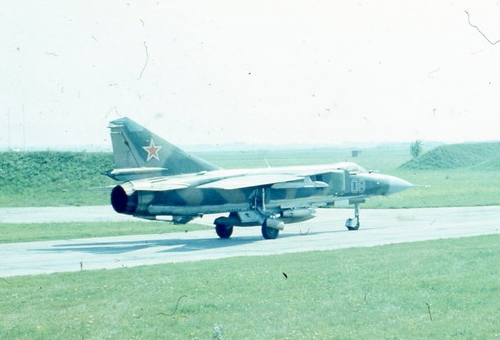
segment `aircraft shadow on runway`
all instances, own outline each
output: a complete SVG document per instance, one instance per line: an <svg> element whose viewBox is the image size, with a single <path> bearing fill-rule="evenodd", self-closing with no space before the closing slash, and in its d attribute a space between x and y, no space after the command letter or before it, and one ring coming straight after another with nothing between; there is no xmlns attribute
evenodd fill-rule
<svg viewBox="0 0 500 340"><path fill-rule="evenodd" d="M137 251L149 248L158 247L158 253L166 253L193 252L212 249L235 247L248 244L264 242L271 244L278 241L293 237L306 237L320 234L343 233L347 233L350 231L344 230L318 231L302 230L298 233L282 233L277 240L266 240L259 236L247 236L235 237L227 239L211 238L177 239L151 240L124 241L110 242L100 242L60 244L56 244L49 248L38 248L31 251L54 252L79 252L97 254L119 254ZM162 249L167 247L169 249Z"/></svg>

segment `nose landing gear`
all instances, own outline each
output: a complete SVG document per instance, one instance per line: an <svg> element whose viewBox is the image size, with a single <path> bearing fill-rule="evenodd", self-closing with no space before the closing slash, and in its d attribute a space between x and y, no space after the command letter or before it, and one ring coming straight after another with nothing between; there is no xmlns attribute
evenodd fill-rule
<svg viewBox="0 0 500 340"><path fill-rule="evenodd" d="M359 215L359 204L361 203L354 203L354 218L348 218L345 225L348 230L358 230L360 226Z"/></svg>

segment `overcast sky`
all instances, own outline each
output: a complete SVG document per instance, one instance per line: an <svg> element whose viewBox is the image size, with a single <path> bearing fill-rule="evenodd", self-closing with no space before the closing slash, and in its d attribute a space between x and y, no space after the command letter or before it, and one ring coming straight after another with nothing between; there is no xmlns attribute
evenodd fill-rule
<svg viewBox="0 0 500 340"><path fill-rule="evenodd" d="M182 0L135 1L7 0L0 5L0 148L28 147L49 148L60 145L110 145L107 122L125 115L179 145L235 143L316 144L368 141L372 142L428 140L455 142L500 139L498 123L500 111L500 43L495 44L500 38L500 1L390 1L362 0L358 1Z"/></svg>

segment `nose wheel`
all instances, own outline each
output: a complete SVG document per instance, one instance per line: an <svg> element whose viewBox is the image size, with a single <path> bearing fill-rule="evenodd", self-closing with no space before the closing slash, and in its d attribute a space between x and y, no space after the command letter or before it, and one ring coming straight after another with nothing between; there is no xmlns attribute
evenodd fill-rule
<svg viewBox="0 0 500 340"><path fill-rule="evenodd" d="M354 206L354 218L348 218L345 225L348 230L358 230L360 226L359 217L359 203L355 203Z"/></svg>

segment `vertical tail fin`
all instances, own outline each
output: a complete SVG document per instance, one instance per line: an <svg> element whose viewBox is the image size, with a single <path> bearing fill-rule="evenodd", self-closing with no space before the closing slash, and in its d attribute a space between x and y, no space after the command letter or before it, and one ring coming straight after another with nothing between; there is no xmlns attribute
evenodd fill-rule
<svg viewBox="0 0 500 340"><path fill-rule="evenodd" d="M108 176L118 180L126 180L163 175L175 175L187 173L194 173L202 171L208 171L220 169L219 167L193 155L187 153L158 136L142 126L127 118L122 118L110 122L109 127L112 141L114 158L116 169L104 173Z"/></svg>

